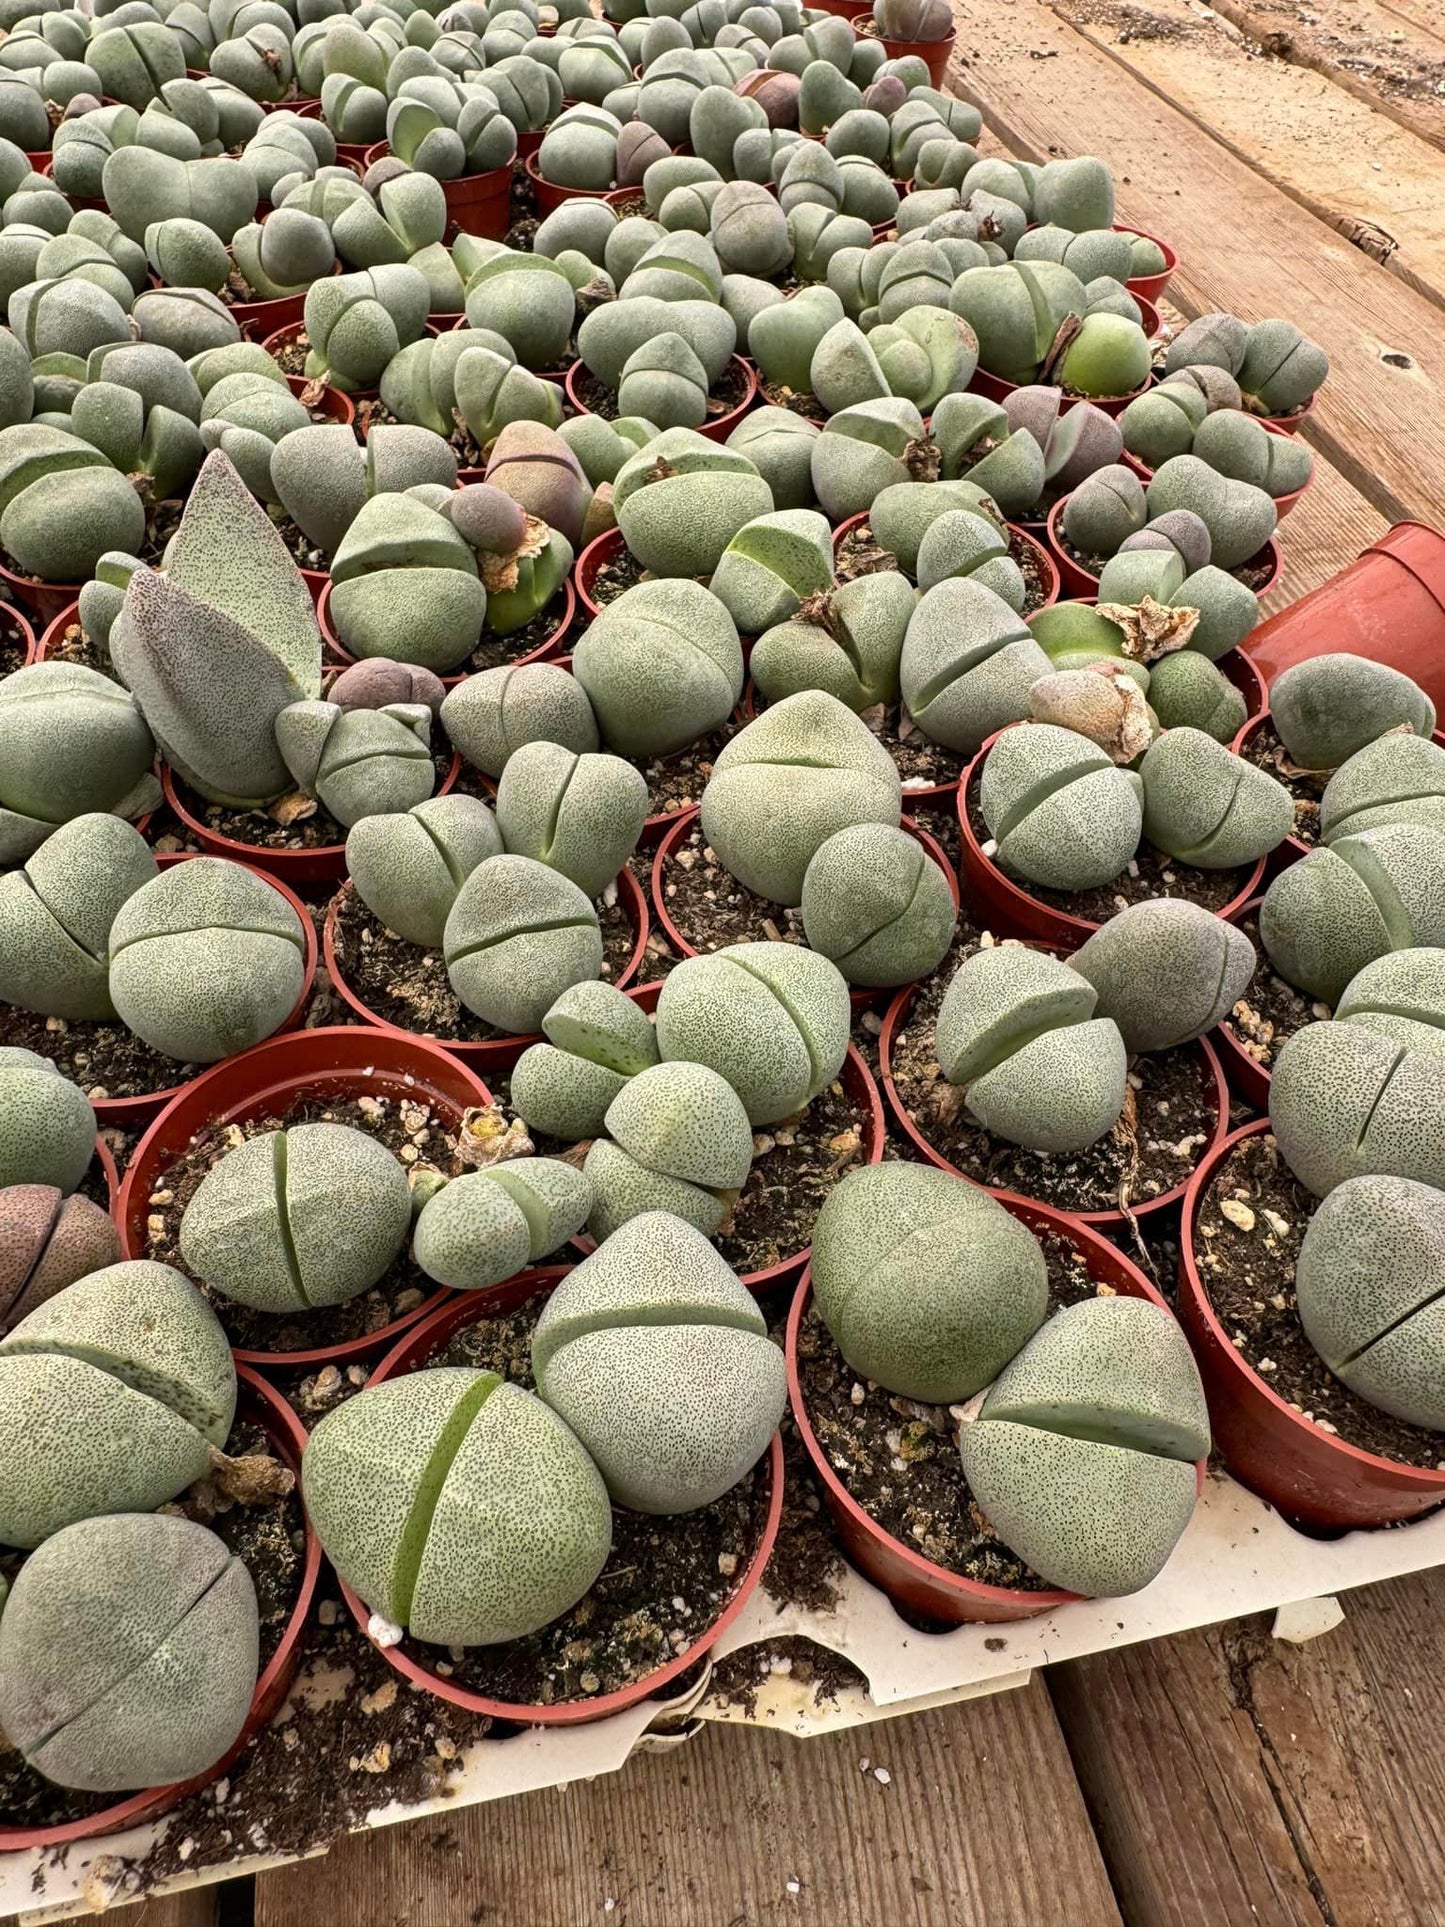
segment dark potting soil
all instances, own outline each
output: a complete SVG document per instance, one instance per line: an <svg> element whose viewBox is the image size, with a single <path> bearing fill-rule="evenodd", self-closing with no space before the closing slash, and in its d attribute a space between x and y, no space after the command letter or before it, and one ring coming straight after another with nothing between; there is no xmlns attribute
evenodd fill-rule
<svg viewBox="0 0 1445 1927"><path fill-rule="evenodd" d="M165 549L178 528L185 505L182 499L170 499L157 502L147 502L145 535L139 551L140 559L149 566L156 569L161 568Z"/></svg>
<svg viewBox="0 0 1445 1927"><path fill-rule="evenodd" d="M297 792L272 805L248 809L207 802L173 774L176 793L188 811L212 833L258 849L303 851L344 846L348 830L317 800L303 798ZM435 770L434 794L439 793L451 766L451 749L443 747L432 751Z"/></svg>
<svg viewBox="0 0 1445 1927"><path fill-rule="evenodd" d="M876 543L869 523L864 521L848 532L836 549L835 572L840 579L849 580L861 575L898 569L897 557ZM1025 586L1024 617L1045 605L1048 593L1037 549L1014 530L1008 529L1009 554L1021 571Z"/></svg>
<svg viewBox="0 0 1445 1927"><path fill-rule="evenodd" d="M710 391L706 405L708 423L719 420L741 406L747 395L750 379L736 359L731 359ZM584 368L574 380L574 390L584 410L607 420L616 420L621 412L616 389L609 386Z"/></svg>
<svg viewBox="0 0 1445 1927"><path fill-rule="evenodd" d="M1318 844L1320 829L1320 802L1333 771L1307 771L1294 764L1267 720L1249 736L1241 752L1245 759L1260 767L1288 789L1294 802L1295 819L1293 836L1311 848Z"/></svg>
<svg viewBox="0 0 1445 1927"><path fill-rule="evenodd" d="M1220 871L1194 869L1142 840L1128 866L1110 882L1084 891L1059 891L1014 878L1029 895L1063 913L1102 924L1131 904L1160 897L1182 898L1216 914L1237 896L1251 874L1252 866ZM977 806L976 783L968 792L969 821L980 847L991 841L991 835Z"/></svg>
<svg viewBox="0 0 1445 1927"><path fill-rule="evenodd" d="M553 601L521 627L503 636L485 628L477 647L455 673L469 674L507 663L516 662L534 654L551 640L559 622L565 598L560 590Z"/></svg>
<svg viewBox="0 0 1445 1927"><path fill-rule="evenodd" d="M46 660L78 664L114 680L118 680L108 652L102 645L87 635L77 619L71 622L47 648Z"/></svg>
<svg viewBox="0 0 1445 1927"><path fill-rule="evenodd" d="M754 1158L744 1190L713 1242L725 1260L739 1275L763 1271L794 1256L811 1242L813 1225L826 1197L841 1179L868 1159L868 1112L838 1081L825 1089L798 1116L759 1128L754 1135Z"/></svg>
<svg viewBox="0 0 1445 1927"><path fill-rule="evenodd" d="M749 1719L755 1715L761 1691L772 1678L782 1675L810 1690L814 1706L836 1705L844 1692L868 1692L867 1676L848 1660L803 1636L788 1636L768 1640L730 1652L715 1666L707 1695L709 1701L738 1706Z"/></svg>
<svg viewBox="0 0 1445 1927"><path fill-rule="evenodd" d="M755 894L733 878L707 843L698 819L671 853L663 873L663 895L667 910L679 933L700 952L709 952L732 944L757 941L785 941L807 946L800 907L782 906Z"/></svg>
<svg viewBox="0 0 1445 1927"><path fill-rule="evenodd" d="M682 959L669 941L655 914L651 919L643 956L634 984L640 985L662 981ZM639 848L629 857L627 867L650 903L652 871L655 852L652 848Z"/></svg>
<svg viewBox="0 0 1445 1927"><path fill-rule="evenodd" d="M648 817L676 814L699 803L718 755L741 725L730 718L724 725L672 756L649 759L632 758L648 783L649 792Z"/></svg>
<svg viewBox="0 0 1445 1927"><path fill-rule="evenodd" d="M199 1131L176 1162L161 1173L148 1200L145 1257L172 1265L194 1279L180 1252L180 1228L185 1209L206 1176L229 1150L256 1135L309 1122L334 1122L363 1131L390 1149L407 1167L426 1163L453 1177L465 1168L456 1153L454 1126L441 1122L422 1096L404 1100L368 1095L359 1098L309 1099L296 1103L284 1113ZM375 1287L344 1303L304 1312L269 1313L236 1303L194 1280L213 1307L233 1348L280 1353L327 1347L372 1334L412 1311L438 1288L411 1260L409 1242Z"/></svg>
<svg viewBox="0 0 1445 1927"><path fill-rule="evenodd" d="M500 1646L445 1650L408 1639L402 1645L411 1658L453 1682L489 1697L512 1703L551 1705L611 1693L651 1674L704 1633L725 1606L747 1570L764 1528L770 1493L768 1468L763 1462L719 1500L685 1515L655 1517L613 1509L613 1546L600 1578L571 1611L531 1636ZM429 1363L483 1367L531 1390L530 1340L545 1300L540 1297L508 1314L472 1325L457 1333Z"/></svg>
<svg viewBox="0 0 1445 1927"><path fill-rule="evenodd" d="M648 207L645 195L639 187L626 200L612 203L613 210L619 222L631 218L648 218Z"/></svg>
<svg viewBox="0 0 1445 1927"><path fill-rule="evenodd" d="M0 1009L0 1043L30 1049L50 1060L61 1074L80 1087L91 1100L142 1097L190 1082L204 1067L184 1064L150 1047L118 1020L70 1020L40 1015L7 1005Z"/></svg>
<svg viewBox="0 0 1445 1927"><path fill-rule="evenodd" d="M329 572L330 558L278 505L268 505L267 513L296 565L300 568L317 572Z"/></svg>
<svg viewBox="0 0 1445 1927"><path fill-rule="evenodd" d="M644 580L652 579L624 544L615 553L600 564L590 586L591 599L601 609Z"/></svg>
<svg viewBox="0 0 1445 1927"><path fill-rule="evenodd" d="M418 946L392 934L349 887L340 894L335 939L337 962L348 984L376 1015L404 1030L454 1041L475 1042L505 1039L513 1035L483 1021L463 1005L451 985L442 952ZM619 896L609 905L599 899L597 908L604 949L602 978L615 982L631 958L637 931Z"/></svg>
<svg viewBox="0 0 1445 1927"><path fill-rule="evenodd" d="M284 374L302 376L306 373L305 365L310 349L309 337L303 328L299 333L287 339L281 347L270 351L272 356Z"/></svg>
<svg viewBox="0 0 1445 1927"><path fill-rule="evenodd" d="M1260 941L1257 915L1240 920L1239 926L1254 946L1258 960L1254 978L1224 1023L1241 1049L1265 1070L1270 1070L1279 1051L1291 1036L1311 1022L1328 1018L1332 1013L1329 1005L1312 1000L1277 974L1271 966Z"/></svg>
<svg viewBox="0 0 1445 1927"><path fill-rule="evenodd" d="M464 423L456 423L447 438L456 456L458 468L480 468L485 466L486 454ZM356 407L357 432L364 438L372 425L397 425L400 420L379 397L359 402Z"/></svg>
<svg viewBox="0 0 1445 1927"><path fill-rule="evenodd" d="M759 391L766 404L797 414L821 427L828 419L828 412L811 392L794 390L784 384L764 381L760 374Z"/></svg>
<svg viewBox="0 0 1445 1927"><path fill-rule="evenodd" d="M1242 1140L1224 1164L1200 1202L1193 1256L1211 1303L1231 1342L1270 1388L1318 1428L1358 1448L1414 1467L1445 1470L1445 1435L1408 1424L1361 1399L1331 1373L1308 1340L1299 1319L1294 1287L1297 1254L1318 1201L1295 1181L1269 1132Z"/></svg>
<svg viewBox="0 0 1445 1927"><path fill-rule="evenodd" d="M1078 1153L1043 1153L1008 1143L976 1125L964 1109L964 1089L945 1082L935 1056L935 1022L960 957L953 957L921 987L892 1043L892 1076L899 1096L921 1134L965 1176L983 1185L1010 1190L1070 1212L1138 1209L1188 1179L1211 1141L1219 1118L1202 1056L1193 1046L1137 1057L1131 1067L1123 1115L1107 1136Z"/></svg>
<svg viewBox="0 0 1445 1927"><path fill-rule="evenodd" d="M289 1471L253 1503L239 1503L217 1491L210 1481L199 1482L163 1511L181 1514L209 1527L247 1567L256 1590L260 1630L259 1669L264 1670L279 1645L299 1592L305 1561L305 1536L301 1505ZM57 1786L26 1764L18 1751L0 1747L0 1825L11 1827L53 1827L84 1819L128 1797L123 1793L91 1793ZM224 1448L231 1457L258 1456L276 1463L276 1453L261 1426L243 1416L233 1427ZM12 1582L25 1561L22 1553L8 1550L0 1558L0 1572Z"/></svg>
<svg viewBox="0 0 1445 1927"><path fill-rule="evenodd" d="M24 666L30 642L21 629L13 611L0 603L0 677L6 676Z"/></svg>
<svg viewBox="0 0 1445 1927"><path fill-rule="evenodd" d="M944 1569L984 1584L1032 1591L1052 1589L998 1539L964 1478L958 1444L961 1406L931 1405L889 1394L884 1388L859 1378L847 1364L811 1303L798 1334L798 1368L806 1412L828 1461L851 1496L887 1533ZM1049 1274L1050 1312L1108 1291L1096 1286L1077 1250L1056 1235L1041 1238Z"/></svg>

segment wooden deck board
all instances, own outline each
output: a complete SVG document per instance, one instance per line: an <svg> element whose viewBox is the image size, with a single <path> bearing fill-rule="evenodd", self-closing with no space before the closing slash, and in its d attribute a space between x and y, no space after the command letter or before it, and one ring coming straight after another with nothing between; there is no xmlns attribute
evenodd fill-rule
<svg viewBox="0 0 1445 1927"><path fill-rule="evenodd" d="M1113 1927L1120 1919L1048 1694L1038 1679L1025 1688L849 1733L804 1742L754 1729L708 1727L681 1751L636 1757L619 1776L347 1839L328 1858L261 1875L256 1882L256 1927L395 1927L491 1927L578 1927L931 1927Z"/></svg>
<svg viewBox="0 0 1445 1927"><path fill-rule="evenodd" d="M1169 294L1189 313L1227 306L1252 319L1274 314L1292 319L1329 351L1333 372L1307 430L1310 439L1385 518L1445 521L1445 338L1437 308L1308 213L1056 16L1042 0L953 0L959 35L950 74L959 91L979 104L1002 141L1032 159L1090 151L1110 160L1119 182L1122 215L1174 244L1182 259ZM1404 357L1407 367L1382 360L1387 353Z"/></svg>

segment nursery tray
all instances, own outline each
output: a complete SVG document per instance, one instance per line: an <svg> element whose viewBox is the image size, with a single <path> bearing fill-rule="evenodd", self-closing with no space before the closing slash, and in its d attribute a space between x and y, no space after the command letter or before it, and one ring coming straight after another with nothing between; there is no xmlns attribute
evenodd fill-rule
<svg viewBox="0 0 1445 1927"><path fill-rule="evenodd" d="M803 1638L846 1659L866 1677L868 1689L845 1689L822 1701L781 1670L754 1688L746 1706L710 1692L711 1666L672 1698L657 1697L601 1722L572 1728L533 1728L469 1747L462 1767L441 1795L414 1804L384 1803L366 1816L362 1830L616 1772L640 1749L681 1745L700 1720L758 1725L799 1737L815 1736L1022 1686L1035 1668L1272 1609L1286 1608L1445 1563L1445 1508L1408 1526L1319 1538L1305 1535L1221 1471L1212 1468L1192 1520L1163 1574L1130 1598L1078 1602L1039 1618L1005 1625L975 1623L937 1634L917 1631L898 1616L885 1595L851 1567L844 1572L837 1605L828 1612L778 1605L762 1589L717 1643L712 1661L779 1638ZM168 1826L164 1821L70 1847L62 1863L43 1853L0 1854L0 1915L15 1915L22 1927L75 1918L143 1897L126 1890L126 1863L140 1860ZM299 1857L256 1853L170 1877L148 1891L160 1896L267 1869ZM1335 1623L1331 1610L1293 1616L1306 1637Z"/></svg>

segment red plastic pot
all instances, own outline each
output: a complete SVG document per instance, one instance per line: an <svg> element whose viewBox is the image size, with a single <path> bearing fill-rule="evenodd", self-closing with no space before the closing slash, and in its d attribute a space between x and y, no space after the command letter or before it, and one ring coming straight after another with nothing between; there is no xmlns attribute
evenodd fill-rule
<svg viewBox="0 0 1445 1927"><path fill-rule="evenodd" d="M83 584L48 583L19 574L0 556L0 581L8 590L8 599L18 612L27 611L46 627L67 607L76 602Z"/></svg>
<svg viewBox="0 0 1445 1927"><path fill-rule="evenodd" d="M1084 397L1065 393L1060 400L1060 412L1064 413L1085 400L1109 415L1118 416L1136 399L1155 384L1156 377L1152 371L1141 385L1128 394L1114 397ZM978 368L968 384L969 391L1001 403L1006 401L1018 388L1018 384Z"/></svg>
<svg viewBox="0 0 1445 1927"><path fill-rule="evenodd" d="M549 128L517 130L517 150L516 161L523 163L529 158L537 153Z"/></svg>
<svg viewBox="0 0 1445 1927"><path fill-rule="evenodd" d="M397 1646L379 1648L389 1665L411 1685L473 1713L521 1725L577 1725L604 1719L652 1696L699 1661L727 1627L736 1620L761 1581L775 1543L782 1510L783 1460L780 1436L775 1433L767 1457L770 1486L769 1507L757 1547L729 1602L697 1639L650 1674L610 1694L549 1705L517 1704L493 1700L431 1670ZM549 1293L566 1273L566 1265L532 1270L491 1289L451 1295L451 1301L421 1322L392 1348L369 1378L373 1386L422 1367L458 1331L485 1318L509 1312L540 1293ZM359 1627L366 1633L370 1616L367 1606L342 1582L342 1591Z"/></svg>
<svg viewBox="0 0 1445 1927"><path fill-rule="evenodd" d="M834 1528L850 1561L899 1606L949 1625L977 1622L1005 1623L1035 1617L1075 1601L1080 1596L1064 1590L1031 1591L992 1586L947 1571L886 1532L850 1495L815 1434L804 1401L798 1367L798 1342L803 1318L811 1300L811 1278L805 1273L794 1299L787 1326L786 1353L791 1407L795 1424L820 1484ZM1036 1202L1004 1196L999 1202L1034 1233L1060 1237L1079 1251L1092 1278L1110 1285L1120 1295L1146 1299L1167 1311L1164 1299L1139 1269L1105 1238L1074 1218ZM1202 1489L1206 1461L1197 1465L1198 1487Z"/></svg>
<svg viewBox="0 0 1445 1927"><path fill-rule="evenodd" d="M346 1004L363 1024L388 1036L408 1038L422 1036L392 1024L373 1011L347 981L336 950L336 917L341 894L353 887L349 880L328 907L322 938L324 958L332 980ZM488 1068L509 1069L526 1048L542 1040L539 1034L505 1036L479 1041L460 1041L427 1033L424 1040L481 1071ZM631 919L636 939L627 963L614 982L625 991L642 965L650 925L647 898L629 868L624 867L617 879L619 897Z"/></svg>
<svg viewBox="0 0 1445 1927"><path fill-rule="evenodd" d="M730 365L745 377L745 391L742 401L726 413L706 421L697 432L714 441L725 441L753 406L758 392L758 377L752 365L743 357L735 354L730 359ZM594 413L582 398L579 382L590 373L580 358L570 366L565 376L565 388L568 401L579 414Z"/></svg>
<svg viewBox="0 0 1445 1927"><path fill-rule="evenodd" d="M571 200L580 199L605 200L614 189L588 190L563 186L549 182L541 175L537 155L533 153L527 156L524 162L524 173L534 189L538 215L543 218Z"/></svg>
<svg viewBox="0 0 1445 1927"><path fill-rule="evenodd" d="M1146 299L1151 303L1158 303L1178 266L1178 254L1168 243L1139 229L1115 222L1114 231L1140 236L1154 241L1164 254L1166 265L1158 274L1129 278L1125 284L1136 299Z"/></svg>
<svg viewBox="0 0 1445 1927"><path fill-rule="evenodd" d="M816 7L821 11L856 23L872 16L872 0L815 0Z"/></svg>
<svg viewBox="0 0 1445 1927"><path fill-rule="evenodd" d="M281 1115L305 1098L371 1095L426 1102L455 1127L468 1109L485 1107L492 1101L486 1086L470 1067L425 1040L382 1029L338 1026L279 1036L218 1065L181 1090L143 1135L126 1170L114 1216L128 1257L145 1257L148 1201L166 1170L200 1132L215 1125ZM309 1371L331 1364L341 1366L376 1356L453 1295L440 1289L412 1311L377 1331L324 1347L274 1353L235 1348L237 1362L268 1370Z"/></svg>
<svg viewBox="0 0 1445 1927"><path fill-rule="evenodd" d="M1053 555L1045 544L1018 523L1007 523L1010 538L1032 555L1046 596L1039 607L1050 606L1059 600L1062 587L1060 570ZM869 520L869 511L865 510L845 520L835 528L833 539L835 557L846 536Z"/></svg>
<svg viewBox="0 0 1445 1927"><path fill-rule="evenodd" d="M162 788L168 804L206 853L226 857L264 872L271 880L303 885L332 881L346 875L345 842L313 848L279 849L259 848L217 833L196 815L184 799L169 765L161 764ZM434 794L446 794L454 787L461 770L460 758L454 754L446 774Z"/></svg>
<svg viewBox="0 0 1445 1927"><path fill-rule="evenodd" d="M625 544L619 527L604 531L582 550L574 566L573 581L577 597L591 620L602 613L602 606L593 598L592 589L602 566L620 554Z"/></svg>
<svg viewBox="0 0 1445 1927"><path fill-rule="evenodd" d="M1282 522L1297 504L1305 492L1313 484L1313 473L1300 488L1272 498L1275 504L1277 522ZM1134 471L1147 486L1153 477L1154 471L1137 458L1126 451L1121 456L1122 462ZM1287 432L1272 421L1263 422L1268 433L1281 436Z"/></svg>
<svg viewBox="0 0 1445 1927"><path fill-rule="evenodd" d="M293 394L299 401L310 391L320 389L306 405L320 413L330 422L349 426L354 421L356 410L351 397L329 384L319 384L304 376L289 375L285 378Z"/></svg>
<svg viewBox="0 0 1445 1927"><path fill-rule="evenodd" d="M307 1519L305 1526L306 1548L297 1595L277 1647L257 1679L249 1711L239 1736L227 1753L210 1768L186 1782L135 1792L83 1819L55 1826L26 1828L0 1825L0 1852L49 1851L109 1835L159 1819L185 1799L220 1779L280 1708L297 1669L300 1646L311 1613L320 1572L321 1547ZM238 1364L238 1414L259 1422L276 1454L298 1478L307 1433L285 1399L252 1370Z"/></svg>
<svg viewBox="0 0 1445 1927"><path fill-rule="evenodd" d="M1242 1141L1270 1130L1263 1118L1230 1135L1201 1166L1188 1186L1181 1219L1179 1317L1194 1351L1206 1392L1215 1444L1232 1474L1291 1520L1326 1529L1370 1527L1411 1519L1445 1501L1445 1471L1414 1468L1362 1450L1305 1419L1274 1391L1235 1348L1214 1309L1193 1253L1202 1201L1215 1176Z"/></svg>
<svg viewBox="0 0 1445 1927"><path fill-rule="evenodd" d="M1098 922L1057 910L1010 879L992 859L985 856L970 822L970 800L975 793L985 757L1002 731L989 738L963 773L958 792L958 813L960 825L960 883L975 918L997 935L1024 937L1069 954L1080 947L1100 926ZM1263 858L1250 867L1239 890L1217 913L1228 921L1262 889L1267 862Z"/></svg>
<svg viewBox="0 0 1445 1927"><path fill-rule="evenodd" d="M1249 637L1250 652L1269 684L1292 664L1323 653L1342 651L1372 658L1414 678L1445 714L1445 535L1417 522L1399 523L1328 582L1262 623Z"/></svg>
<svg viewBox="0 0 1445 1927"><path fill-rule="evenodd" d="M912 55L921 58L928 68L931 82L936 89L944 86L948 61L956 41L956 30L951 30L945 38L933 41L914 41L892 38L878 34L871 19L866 15L854 21L855 34L861 39L882 39L890 61Z"/></svg>
<svg viewBox="0 0 1445 1927"><path fill-rule="evenodd" d="M15 641L23 650L22 667L40 658L41 654L33 626L19 606L12 602L5 602L4 613L16 632Z"/></svg>
<svg viewBox="0 0 1445 1927"><path fill-rule="evenodd" d="M1226 1018L1213 1033L1227 1081L1237 1096L1255 1112L1268 1116L1272 1073L1244 1050ZM1264 898L1260 896L1243 905L1229 920L1241 926L1251 918L1257 918Z"/></svg>
<svg viewBox="0 0 1445 1927"><path fill-rule="evenodd" d="M101 1131L97 1133L93 1162L98 1163L105 1187L106 1197L105 1209L109 1215L114 1216L119 1196L120 1179L113 1155ZM103 1125L104 1121L97 1116L97 1122Z"/></svg>
<svg viewBox="0 0 1445 1927"><path fill-rule="evenodd" d="M554 625L543 643L533 650L515 659L515 664L553 659L559 651L572 623L577 605L573 583L570 575L554 597L554 603L559 609ZM331 585L329 576L323 576L317 609L317 615L326 647L330 655L347 665L357 660L340 642L330 622ZM461 670L441 678L445 688L452 689L467 679L468 671Z"/></svg>
<svg viewBox="0 0 1445 1927"><path fill-rule="evenodd" d="M932 1143L910 1115L891 1075L894 1042L919 991L917 984L901 987L888 1008L879 1040L879 1069L885 1095L897 1124L922 1160L969 1182L978 1182L950 1162ZM1229 1127L1229 1094L1222 1062L1207 1037L1196 1042L1200 1075L1215 1117L1208 1144L1201 1157L1223 1141ZM1143 1220L1181 1201L1189 1180L1187 1176L1164 1193L1136 1204L1129 1213L1117 1209L1068 1213L1071 1221L1087 1224L1109 1234L1127 1232L1131 1220ZM1007 1204L1018 1195L992 1185L982 1187Z"/></svg>
<svg viewBox="0 0 1445 1927"><path fill-rule="evenodd" d="M299 320L279 328L265 338L261 344L267 354L279 362L281 356L297 339L304 331L304 320ZM376 399L377 389L357 389L345 392L345 397L353 406L358 401ZM328 380L319 377L322 386L329 391L334 385ZM309 379L303 376L303 386ZM319 401L313 405L322 406Z"/></svg>
<svg viewBox="0 0 1445 1927"><path fill-rule="evenodd" d="M1088 570L1070 554L1063 540L1061 518L1070 496L1061 496L1049 512L1046 527L1048 546L1060 572L1067 597L1084 599L1097 598L1100 576ZM1270 575L1255 592L1261 600L1277 586L1283 574L1283 558L1277 538L1272 537L1261 553L1269 558ZM1251 651L1258 657L1256 642L1262 630L1257 628L1250 635Z"/></svg>

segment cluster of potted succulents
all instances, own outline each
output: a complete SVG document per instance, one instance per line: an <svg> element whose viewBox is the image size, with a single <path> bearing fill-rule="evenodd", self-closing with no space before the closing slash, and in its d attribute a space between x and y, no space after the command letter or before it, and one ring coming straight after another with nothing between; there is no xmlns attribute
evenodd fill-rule
<svg viewBox="0 0 1445 1927"><path fill-rule="evenodd" d="M0 581L0 1188L0 1723L13 1746L7 1794L53 1840L156 1812L235 1755L279 1703L328 1558L361 1627L405 1679L472 1712L525 1722L591 1719L654 1692L695 1663L763 1577L780 1517L787 1407L847 1556L932 1620L1009 1619L1149 1585L1188 1528L1210 1446L1292 1517L1343 1525L1406 1517L1443 1497L1445 777L1434 707L1359 583L1331 603L1332 654L1300 613L1260 621L1311 456L1294 437L1328 365L1289 322L1212 313L1166 336L1157 309L1173 253L1121 223L1101 161L983 156L979 111L941 90L952 25L939 0L550 9L130 5L17 18L0 48ZM1180 1323L1126 1250L1182 1210ZM1406 530L1372 559L1445 607L1442 572ZM280 1388L334 1366L343 1389L308 1437ZM1228 1080L1260 1118L1233 1133Z"/></svg>

